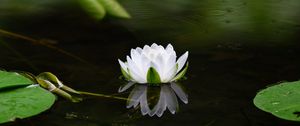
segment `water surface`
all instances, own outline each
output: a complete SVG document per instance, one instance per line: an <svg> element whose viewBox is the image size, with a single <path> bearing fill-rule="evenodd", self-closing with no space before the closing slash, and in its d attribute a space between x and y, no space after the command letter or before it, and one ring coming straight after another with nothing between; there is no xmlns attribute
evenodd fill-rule
<svg viewBox="0 0 300 126"><path fill-rule="evenodd" d="M190 125L213 126L280 126L284 125L295 126L300 124L279 119L258 109L253 105L252 100L257 92L268 85L283 81L295 81L300 79L299 39L300 18L298 15L300 2L296 0L283 1L277 0L260 1L256 0L250 2L222 0L213 1L205 0L165 0L141 1L125 0L121 2L132 15L133 19L123 20L108 18L100 22L90 19L75 2L71 1L60 2L59 0L28 3L20 0L11 1L5 0L0 3L1 15L1 28L39 39L50 39L56 42L55 46L71 53L85 60L79 60L52 49L23 40L5 37L4 41L9 45L0 45L0 65L3 69L28 71L36 74L46 71L50 71L56 74L65 84L80 90L119 96L128 97L130 90L118 95L118 87L128 82L118 79L121 74L117 58L124 60L130 49L155 42L164 45L171 43L180 56L186 50L190 51L189 59L190 67L187 75L188 79L180 83L184 86L189 98L189 104L179 103L179 112L174 115L166 111L161 118L156 117L142 116L138 111L126 108L126 101L114 99L95 97L88 97L81 103L72 103L60 97L51 109L34 117L6 124L12 126L22 125L69 126L127 125ZM20 7L16 2L21 2L25 7Z"/></svg>

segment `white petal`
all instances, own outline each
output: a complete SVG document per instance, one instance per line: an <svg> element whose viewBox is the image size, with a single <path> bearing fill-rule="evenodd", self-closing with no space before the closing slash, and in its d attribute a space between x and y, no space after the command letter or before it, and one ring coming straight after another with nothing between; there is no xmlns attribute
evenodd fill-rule
<svg viewBox="0 0 300 126"><path fill-rule="evenodd" d="M159 46L155 43L153 43L151 46L152 49L155 49Z"/></svg>
<svg viewBox="0 0 300 126"><path fill-rule="evenodd" d="M176 55L172 54L168 56L170 57L167 59L167 64L170 65L177 64L176 63ZM170 67L171 67L172 66L170 66Z"/></svg>
<svg viewBox="0 0 300 126"><path fill-rule="evenodd" d="M164 50L162 53L159 54L162 55L164 63L167 63L168 58L169 60L170 54L168 53Z"/></svg>
<svg viewBox="0 0 300 126"><path fill-rule="evenodd" d="M118 60L120 65L123 70L128 74L127 68L128 68L126 64L119 59Z"/></svg>
<svg viewBox="0 0 300 126"><path fill-rule="evenodd" d="M188 51L182 55L177 61L178 66L177 73L182 69L187 60L188 56Z"/></svg>
<svg viewBox="0 0 300 126"><path fill-rule="evenodd" d="M161 45L158 46L159 50L165 50L165 48Z"/></svg>
<svg viewBox="0 0 300 126"><path fill-rule="evenodd" d="M169 56L166 60L165 70L166 72L165 73L172 69L173 67L176 63L176 55L173 54L169 55Z"/></svg>
<svg viewBox="0 0 300 126"><path fill-rule="evenodd" d="M143 52L141 53L146 53L146 54L150 52L151 48L147 45L146 44L143 48Z"/></svg>
<svg viewBox="0 0 300 126"><path fill-rule="evenodd" d="M163 53L165 50L163 46L159 45L156 49L158 52Z"/></svg>
<svg viewBox="0 0 300 126"><path fill-rule="evenodd" d="M169 70L163 75L164 77L162 81L164 83L170 82L172 78L173 79L174 78L176 74L177 68L176 64L174 64L172 68Z"/></svg>
<svg viewBox="0 0 300 126"><path fill-rule="evenodd" d="M136 73L140 75L141 71L136 63L128 56L126 57L127 61L128 67L130 71L134 71Z"/></svg>
<svg viewBox="0 0 300 126"><path fill-rule="evenodd" d="M146 83L146 78L140 75L142 74L137 65L131 60L129 56L127 56L127 59L129 71L128 72L133 79L139 83Z"/></svg>
<svg viewBox="0 0 300 126"><path fill-rule="evenodd" d="M171 55L175 55L176 58L176 52L174 50L172 45L170 43L166 48L166 52Z"/></svg>
<svg viewBox="0 0 300 126"><path fill-rule="evenodd" d="M136 62L137 60L141 60L139 59L138 58L138 54L135 53L137 53L136 50L132 49L131 48L130 55L131 59Z"/></svg>
<svg viewBox="0 0 300 126"><path fill-rule="evenodd" d="M166 48L166 50L174 50L172 45L170 44L168 44Z"/></svg>
<svg viewBox="0 0 300 126"><path fill-rule="evenodd" d="M137 50L131 49L131 50L131 58L134 63L135 61L135 63L137 66L140 71L142 67L141 55L136 51ZM142 72L141 70L140 72Z"/></svg>
<svg viewBox="0 0 300 126"><path fill-rule="evenodd" d="M156 58L154 59L153 64L158 68L156 69L159 74L161 78L165 78L163 77L164 71L164 63L165 65L164 60L161 54L158 54Z"/></svg>
<svg viewBox="0 0 300 126"><path fill-rule="evenodd" d="M141 54L143 50L139 47L137 47L136 50L139 54Z"/></svg>
<svg viewBox="0 0 300 126"><path fill-rule="evenodd" d="M147 57L147 55L146 57L143 53L141 56L141 61L142 61L141 65L142 65L143 76L146 76L147 73L149 68L150 68L151 64L151 62Z"/></svg>

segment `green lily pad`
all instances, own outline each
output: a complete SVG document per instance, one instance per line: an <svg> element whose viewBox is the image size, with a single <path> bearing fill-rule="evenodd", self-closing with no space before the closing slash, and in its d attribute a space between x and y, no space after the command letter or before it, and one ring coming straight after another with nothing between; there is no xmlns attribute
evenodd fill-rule
<svg viewBox="0 0 300 126"><path fill-rule="evenodd" d="M79 3L82 7L87 13L88 14L93 18L97 20L101 20L102 19L108 14L115 17L124 18L130 18L130 17L129 13L125 10L119 2L115 0L78 0Z"/></svg>
<svg viewBox="0 0 300 126"><path fill-rule="evenodd" d="M23 118L30 117L38 114L48 109L54 104L56 97L50 92L38 86L32 87L27 87L27 85L30 85L34 83L29 79L28 79L23 76L13 72L0 71L0 88L1 86L0 93L0 123L3 123L13 121L18 118L22 119Z"/></svg>
<svg viewBox="0 0 300 126"><path fill-rule="evenodd" d="M22 86L30 85L34 83L29 79L15 72L12 72L0 71L0 89L7 88Z"/></svg>
<svg viewBox="0 0 300 126"><path fill-rule="evenodd" d="M103 19L106 14L106 11L102 4L100 3L96 0L78 0L78 1L85 11L93 18L97 20L99 20Z"/></svg>
<svg viewBox="0 0 300 126"><path fill-rule="evenodd" d="M297 82L288 82L280 83L280 84L269 87L259 92L254 99L254 104L260 109L267 112L272 114L277 117L288 120L295 121L300 121L300 81L295 81Z"/></svg>
<svg viewBox="0 0 300 126"><path fill-rule="evenodd" d="M98 0L100 4L101 3L103 5L107 12L109 14L116 17L123 18L130 18L130 16L128 12L120 5L118 1L114 0Z"/></svg>

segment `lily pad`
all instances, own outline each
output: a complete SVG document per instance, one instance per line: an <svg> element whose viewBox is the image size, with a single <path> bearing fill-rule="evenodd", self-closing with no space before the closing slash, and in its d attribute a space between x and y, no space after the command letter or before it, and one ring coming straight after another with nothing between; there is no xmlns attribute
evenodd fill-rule
<svg viewBox="0 0 300 126"><path fill-rule="evenodd" d="M7 88L22 86L30 85L34 83L29 79L15 72L12 72L0 71L0 89Z"/></svg>
<svg viewBox="0 0 300 126"><path fill-rule="evenodd" d="M114 0L98 0L100 4L101 3L103 5L107 12L108 13L113 16L121 18L130 18L130 16L128 12L120 5L118 1Z"/></svg>
<svg viewBox="0 0 300 126"><path fill-rule="evenodd" d="M55 97L52 93L38 86L32 87L27 87L27 85L30 85L34 83L29 79L28 79L23 76L13 72L0 71L0 88L1 86L0 93L0 123L3 123L13 121L18 118L22 119L23 118L30 117L38 114L50 108L54 103L56 98Z"/></svg>
<svg viewBox="0 0 300 126"><path fill-rule="evenodd" d="M277 85L272 86L260 91L256 96L254 99L254 104L260 109L267 112L272 114L277 117L288 120L295 121L300 121L300 81L295 81L297 82L287 82L281 83Z"/></svg>
<svg viewBox="0 0 300 126"><path fill-rule="evenodd" d="M102 4L100 3L96 0L78 0L85 11L93 18L97 20L99 20L103 19L106 13L106 11Z"/></svg>

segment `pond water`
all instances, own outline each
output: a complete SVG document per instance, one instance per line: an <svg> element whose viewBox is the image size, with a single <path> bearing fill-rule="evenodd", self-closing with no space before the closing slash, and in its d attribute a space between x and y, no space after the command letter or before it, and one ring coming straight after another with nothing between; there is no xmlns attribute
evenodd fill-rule
<svg viewBox="0 0 300 126"><path fill-rule="evenodd" d="M11 123L3 124L10 126L37 126L41 125L48 126L62 126L137 125L189 125L212 126L295 126L299 123L282 120L260 110L254 106L252 100L258 91L272 84L283 81L294 81L299 80L300 76L299 42L300 24L299 8L300 2L296 0L270 0L266 1L254 0L250 2L246 2L239 0L217 0L213 2L209 0L162 0L143 1L125 0L121 2L132 15L132 19L127 20L108 18L102 21L95 21L88 17L74 1L67 0L62 2L58 0L38 2L31 0L31 2L2 0L0 4L1 29L29 36L38 39L51 40L58 49L51 48L19 39L6 37L1 35L6 44L0 44L0 66L7 70L17 70L26 71L36 74L46 71L52 72L56 75L67 85L79 90L117 96L127 98L134 87L118 94L119 87L127 83L127 82L118 78L121 74L117 58L124 60L132 48L155 42L165 46L171 42L179 56L186 51L190 52L188 60L190 64L186 79L180 83L182 89L188 96L188 105L178 98L179 110L175 115L166 110L161 117L142 116L139 109L127 109L125 100L101 97L87 96L81 103L73 103L59 97L51 109L36 116Z"/></svg>

